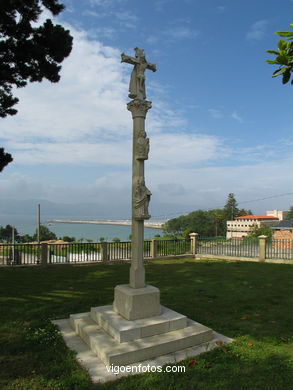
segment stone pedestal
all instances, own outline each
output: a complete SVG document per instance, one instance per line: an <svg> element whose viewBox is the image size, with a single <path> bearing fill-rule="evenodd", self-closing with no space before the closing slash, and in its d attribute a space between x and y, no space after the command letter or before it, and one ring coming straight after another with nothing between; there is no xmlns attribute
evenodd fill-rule
<svg viewBox="0 0 293 390"><path fill-rule="evenodd" d="M159 289L153 286L147 285L142 288L132 288L128 285L116 285L114 292L114 299L113 308L115 312L127 320L131 321L156 316L161 314L160 297L160 293Z"/></svg>
<svg viewBox="0 0 293 390"><path fill-rule="evenodd" d="M214 338L212 329L189 319L185 316L162 306L160 314L151 317L134 320L127 320L113 310L113 306L104 306L100 307L93 307L90 312L77 314L70 316L70 324L76 335L80 337L88 346L91 350L106 366L112 365L127 365L138 362L183 350L195 346L210 342Z"/></svg>

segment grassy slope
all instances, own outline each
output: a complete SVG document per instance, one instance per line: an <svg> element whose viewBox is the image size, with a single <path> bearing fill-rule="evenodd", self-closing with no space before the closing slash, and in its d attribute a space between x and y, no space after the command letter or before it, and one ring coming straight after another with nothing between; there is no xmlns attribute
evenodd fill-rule
<svg viewBox="0 0 293 390"><path fill-rule="evenodd" d="M45 269L37 268L0 269L0 389L11 390L64 389L68 390L113 389L224 389L268 389L287 390L292 388L293 378L293 265L264 264L254 263L173 260L152 262L146 265L147 283L160 287L162 304L237 340L231 345L222 347L196 358L194 362L186 361L187 371L181 374L160 373L139 375L119 380L114 383L97 386L92 385L86 372L75 362L73 353L67 350L62 340L48 320L66 317L70 314L86 311L92 306L110 304L113 299L113 288L116 284L127 283L129 264L82 266L56 266Z"/></svg>

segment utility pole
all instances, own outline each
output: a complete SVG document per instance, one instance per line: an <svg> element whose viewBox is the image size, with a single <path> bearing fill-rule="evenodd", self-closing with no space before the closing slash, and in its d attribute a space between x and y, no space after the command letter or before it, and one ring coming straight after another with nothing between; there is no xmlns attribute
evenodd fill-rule
<svg viewBox="0 0 293 390"><path fill-rule="evenodd" d="M37 240L38 244L37 253L37 262L40 263L40 204L38 204L37 213Z"/></svg>
<svg viewBox="0 0 293 390"><path fill-rule="evenodd" d="M15 260L15 228L16 227L12 226L12 264L14 264Z"/></svg>
<svg viewBox="0 0 293 390"><path fill-rule="evenodd" d="M37 213L37 239L39 245L40 243L40 204L38 204Z"/></svg>

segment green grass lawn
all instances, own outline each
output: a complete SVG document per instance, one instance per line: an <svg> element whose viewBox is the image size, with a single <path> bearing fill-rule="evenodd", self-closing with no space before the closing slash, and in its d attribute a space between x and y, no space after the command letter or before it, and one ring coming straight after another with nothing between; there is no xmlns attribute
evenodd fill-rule
<svg viewBox="0 0 293 390"><path fill-rule="evenodd" d="M235 342L183 362L187 366L186 373L153 373L131 376L114 382L101 385L93 385L86 371L76 363L74 353L68 350L50 320L68 317L69 314L87 311L93 306L111 304L113 300L113 287L128 282L129 264L79 266L75 265L59 265L44 269L35 267L21 268L0 268L0 390L47 390L52 389L72 390L113 389L118 390L151 389L246 390L262 389L283 390L293 389L293 265L282 265L262 263L211 261L173 260L146 263L146 273L147 283L160 287L162 304L191 318L229 337L235 338Z"/></svg>

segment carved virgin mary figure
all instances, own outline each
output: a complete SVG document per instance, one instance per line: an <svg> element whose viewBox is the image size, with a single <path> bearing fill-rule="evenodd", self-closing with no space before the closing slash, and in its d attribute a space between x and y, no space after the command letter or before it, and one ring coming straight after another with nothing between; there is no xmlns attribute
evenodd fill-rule
<svg viewBox="0 0 293 390"><path fill-rule="evenodd" d="M138 179L137 182L134 195L134 218L138 220L150 219L148 218L152 217L149 215L148 208L150 200L151 194L151 193L145 185L145 183L144 179Z"/></svg>
<svg viewBox="0 0 293 390"><path fill-rule="evenodd" d="M149 147L149 138L146 137L146 133L144 130L140 130L138 133L136 148L136 158L139 160L146 160L148 159Z"/></svg>

